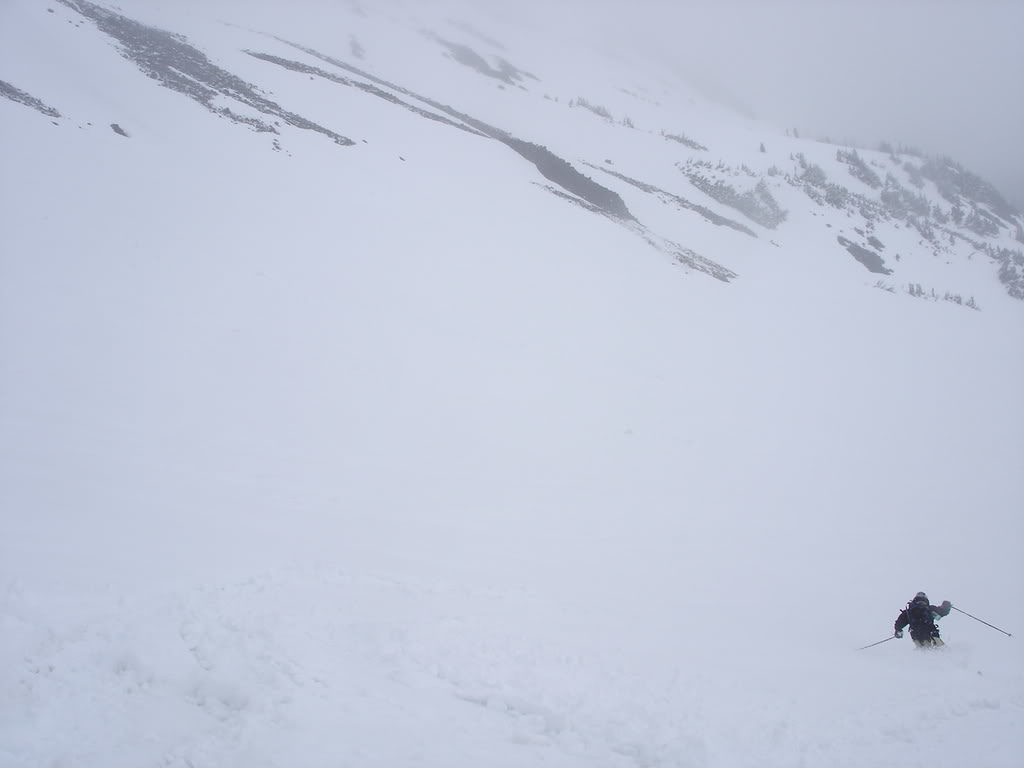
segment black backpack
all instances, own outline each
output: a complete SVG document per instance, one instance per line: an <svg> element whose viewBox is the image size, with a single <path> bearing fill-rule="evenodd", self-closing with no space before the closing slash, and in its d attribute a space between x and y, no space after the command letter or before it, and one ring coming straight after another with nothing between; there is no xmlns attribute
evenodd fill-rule
<svg viewBox="0 0 1024 768"><path fill-rule="evenodd" d="M914 600L909 603L906 609L910 628L914 629L934 628L934 619L930 604L924 600Z"/></svg>

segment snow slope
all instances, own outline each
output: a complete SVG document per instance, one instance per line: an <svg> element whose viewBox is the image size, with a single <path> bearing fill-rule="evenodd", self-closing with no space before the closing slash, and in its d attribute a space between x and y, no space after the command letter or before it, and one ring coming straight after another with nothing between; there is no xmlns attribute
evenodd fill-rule
<svg viewBox="0 0 1024 768"><path fill-rule="evenodd" d="M472 7L396 3L350 6L121 2L120 14L175 33L255 91L246 96L233 81L204 105L123 57L95 5L11 0L0 10L0 78L61 115L0 98L3 163L0 212L0 766L13 766L859 766L1016 766L1023 751L1024 654L1019 643L956 613L943 621L944 652L914 653L906 640L853 651L887 635L903 603L920 588L1011 631L1024 627L1019 469L1023 462L1024 307L997 278L998 265L962 238L928 240L905 220L815 203L796 154L865 197L831 146L794 138L709 104L636 58L627 66L580 46L570 58L524 19L475 17ZM763 179L788 217L772 230L703 192L676 167L690 160L739 189ZM620 197L631 218L599 212L576 176L545 177L535 161L566 174L552 156ZM467 66L439 38L536 76L505 82ZM888 274L870 272L836 242L839 235L864 245L877 237ZM909 283L974 298L982 310L905 294ZM1013 248L1012 220L990 237L949 229L991 247ZM861 151L911 185L901 158ZM610 110L614 121L567 102L581 98ZM662 137L662 130L709 146L703 152ZM689 201L688 209L623 177ZM929 203L951 208L928 180Z"/></svg>

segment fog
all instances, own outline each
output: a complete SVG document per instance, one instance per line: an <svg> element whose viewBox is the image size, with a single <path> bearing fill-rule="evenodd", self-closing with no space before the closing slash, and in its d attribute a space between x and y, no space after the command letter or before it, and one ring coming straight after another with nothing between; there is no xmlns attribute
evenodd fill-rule
<svg viewBox="0 0 1024 768"><path fill-rule="evenodd" d="M542 23L563 25L576 39L584 35L606 49L659 58L709 96L784 127L798 127L802 135L875 147L882 140L952 157L988 179L1019 207L1024 207L1024 48L1019 37L1024 26L1024 3L1017 0L979 0L970 3L947 0L716 0L634 0L630 2L563 0L556 5L547 2L491 9L498 15L529 15Z"/></svg>

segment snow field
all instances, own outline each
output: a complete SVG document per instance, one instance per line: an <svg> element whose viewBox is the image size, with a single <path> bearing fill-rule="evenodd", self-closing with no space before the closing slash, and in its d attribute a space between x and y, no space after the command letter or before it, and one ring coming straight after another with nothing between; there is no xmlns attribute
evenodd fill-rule
<svg viewBox="0 0 1024 768"><path fill-rule="evenodd" d="M1019 547L1020 390L1024 375L1021 314L988 271L958 264L988 290L981 314L877 291L859 265L832 252L843 215L797 216L775 234L757 240L668 215L636 193L626 200L643 221L742 274L730 286L687 272L616 225L547 193L534 169L502 145L463 135L351 90L275 68L238 52L253 36L195 11L131 2L147 19L185 33L281 101L359 142L346 150L306 131L284 131L281 144L214 117L183 97L156 87L85 26L32 27L42 43L16 49L27 88L68 115L60 128L25 108L2 101L6 177L0 302L0 767L486 766L624 766L1014 766L1020 761L1024 660L1018 644L955 613L941 624L950 646L939 654L916 654L905 640L858 653L852 649L885 636L904 601L920 588L1015 631L1024 626ZM517 93L482 116L520 127L550 125L536 140L591 156L606 141L615 160L631 155L634 135L609 125L578 139L583 113L549 125ZM428 39L406 29L384 74L425 87L460 72L452 98L487 105L495 87L430 50L422 69L397 54ZM757 149L748 125L702 115L731 160ZM673 190L673 155L646 138L639 177ZM385 46L385 22L375 18L361 34L370 56ZM51 46L68 57L52 70L28 54ZM335 34L326 24L308 33L317 46ZM605 100L599 83L575 95Z"/></svg>
<svg viewBox="0 0 1024 768"><path fill-rule="evenodd" d="M789 638L787 643L744 641L701 630L675 636L662 624L621 624L615 615L593 614L526 592L404 580L324 568L294 568L179 594L94 604L60 627L41 622L45 600L24 590L9 590L4 603L4 765L211 766L447 765L482 760L495 765L547 764L560 766L859 765L951 765L965 738L990 737L984 765L1012 766L1018 754L1006 735L1015 729L1023 702L1004 676L977 669L980 651L966 644L927 654L886 645L869 655L851 655L849 647ZM993 644L986 643L983 657L993 663ZM780 653L787 645L800 647L801 655Z"/></svg>

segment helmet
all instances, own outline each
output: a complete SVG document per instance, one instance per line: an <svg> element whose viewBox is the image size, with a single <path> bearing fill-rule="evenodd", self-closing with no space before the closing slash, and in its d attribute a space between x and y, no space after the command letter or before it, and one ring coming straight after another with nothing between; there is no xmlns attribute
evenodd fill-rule
<svg viewBox="0 0 1024 768"><path fill-rule="evenodd" d="M928 601L928 596L923 592L918 592L915 596L914 601Z"/></svg>

